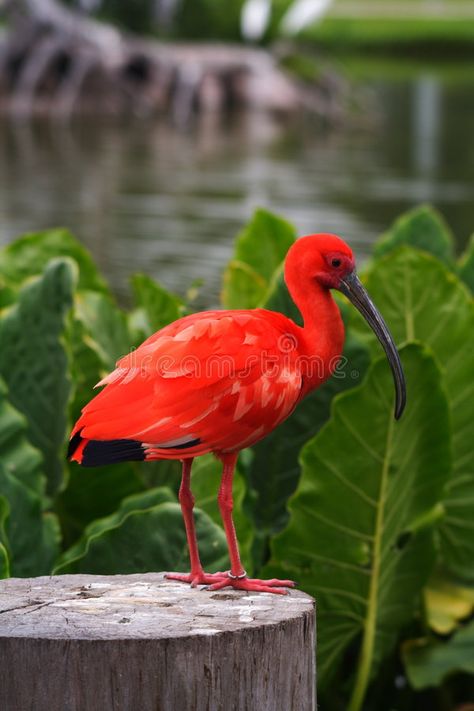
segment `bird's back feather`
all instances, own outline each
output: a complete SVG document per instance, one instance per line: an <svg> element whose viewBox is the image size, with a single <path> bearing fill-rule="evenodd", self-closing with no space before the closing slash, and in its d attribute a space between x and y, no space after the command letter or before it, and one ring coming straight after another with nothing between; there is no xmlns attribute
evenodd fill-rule
<svg viewBox="0 0 474 711"><path fill-rule="evenodd" d="M210 452L222 453L239 450L259 440L289 415L298 401L302 385L302 377L298 365L300 329L282 314L257 309L250 311L213 311L187 316L163 328L118 362L116 369L98 384L106 386L84 409L72 433L72 458L84 464L135 459L184 458Z"/></svg>

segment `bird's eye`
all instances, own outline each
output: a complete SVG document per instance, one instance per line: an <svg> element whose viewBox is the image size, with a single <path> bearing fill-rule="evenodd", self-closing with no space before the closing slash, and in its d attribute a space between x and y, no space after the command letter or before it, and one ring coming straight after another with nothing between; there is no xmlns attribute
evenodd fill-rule
<svg viewBox="0 0 474 711"><path fill-rule="evenodd" d="M339 259L332 259L331 263L332 267L337 268L341 266L341 260Z"/></svg>

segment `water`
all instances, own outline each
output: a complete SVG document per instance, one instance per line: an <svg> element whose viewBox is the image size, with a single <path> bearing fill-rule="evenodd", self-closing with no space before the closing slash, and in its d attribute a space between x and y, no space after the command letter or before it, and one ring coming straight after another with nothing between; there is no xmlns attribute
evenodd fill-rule
<svg viewBox="0 0 474 711"><path fill-rule="evenodd" d="M69 227L90 249L121 300L127 301L129 275L142 270L182 294L195 279L204 279L199 306L217 304L222 269L231 254L233 238L258 205L279 212L296 225L298 232L335 231L348 239L362 259L369 253L371 244L399 213L421 202L432 202L443 212L454 231L459 252L474 229L474 79L457 80L451 71L447 78L427 72L394 81L376 77L362 83L370 111L330 130L311 119L282 123L257 115L241 115L225 120L202 120L186 131L177 130L167 123L101 123L96 121L62 124L52 121L40 123L4 123L0 129L0 242L6 243L20 233L60 225Z"/></svg>

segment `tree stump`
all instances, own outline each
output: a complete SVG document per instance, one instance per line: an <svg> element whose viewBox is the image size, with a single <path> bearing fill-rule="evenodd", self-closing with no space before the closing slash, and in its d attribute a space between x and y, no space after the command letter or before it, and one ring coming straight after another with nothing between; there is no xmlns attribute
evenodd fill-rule
<svg viewBox="0 0 474 711"><path fill-rule="evenodd" d="M315 708L315 616L313 598L293 589L287 596L236 591L229 589L213 592L166 580L163 574L148 573L122 576L70 575L0 581L0 710L11 711L310 711Z"/></svg>

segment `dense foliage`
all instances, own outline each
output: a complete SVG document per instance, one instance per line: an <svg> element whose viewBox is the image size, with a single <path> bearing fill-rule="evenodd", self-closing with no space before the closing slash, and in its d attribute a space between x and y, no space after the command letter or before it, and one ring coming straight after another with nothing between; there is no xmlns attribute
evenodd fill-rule
<svg viewBox="0 0 474 711"><path fill-rule="evenodd" d="M243 39L264 42L295 35L309 45L330 46L340 51L364 50L399 53L407 48L454 52L472 52L474 40L474 20L470 11L470 0L457 0L456 4L447 0L438 0L434 7L427 8L425 0L397 0L370 1L361 5L350 0L334 0L329 6L319 0L274 0L260 2L252 0L138 0L60 0L74 8L91 13L100 20L114 23L123 30L138 33L193 40L225 40L238 41ZM411 12L404 12L404 6L409 7Z"/></svg>
<svg viewBox="0 0 474 711"><path fill-rule="evenodd" d="M379 241L364 277L371 294L387 320L400 347L408 384L408 407L400 422L394 422L390 372L377 342L355 310L341 303L348 330L342 369L326 385L307 398L289 420L263 442L241 454L235 488L237 525L246 569L293 578L318 600L318 692L324 709L364 709L397 708L447 708L468 699L473 690L474 628L474 450L473 383L474 341L474 241L458 262L455 258L449 230L435 211L423 207L400 218ZM0 252L0 577L72 572L117 573L188 569L186 542L177 496L179 466L176 462L128 463L91 470L64 461L69 428L96 385L117 359L153 331L190 310L191 306L142 274L132 279L133 307L126 312L119 308L88 253L64 230L24 235ZM260 210L236 241L235 254L224 275L223 306L246 308L265 305L298 318L282 280L281 263L296 234L288 222ZM219 482L219 464L210 456L197 460L192 483L197 502L197 527L204 564L211 572L229 565L215 497Z"/></svg>

